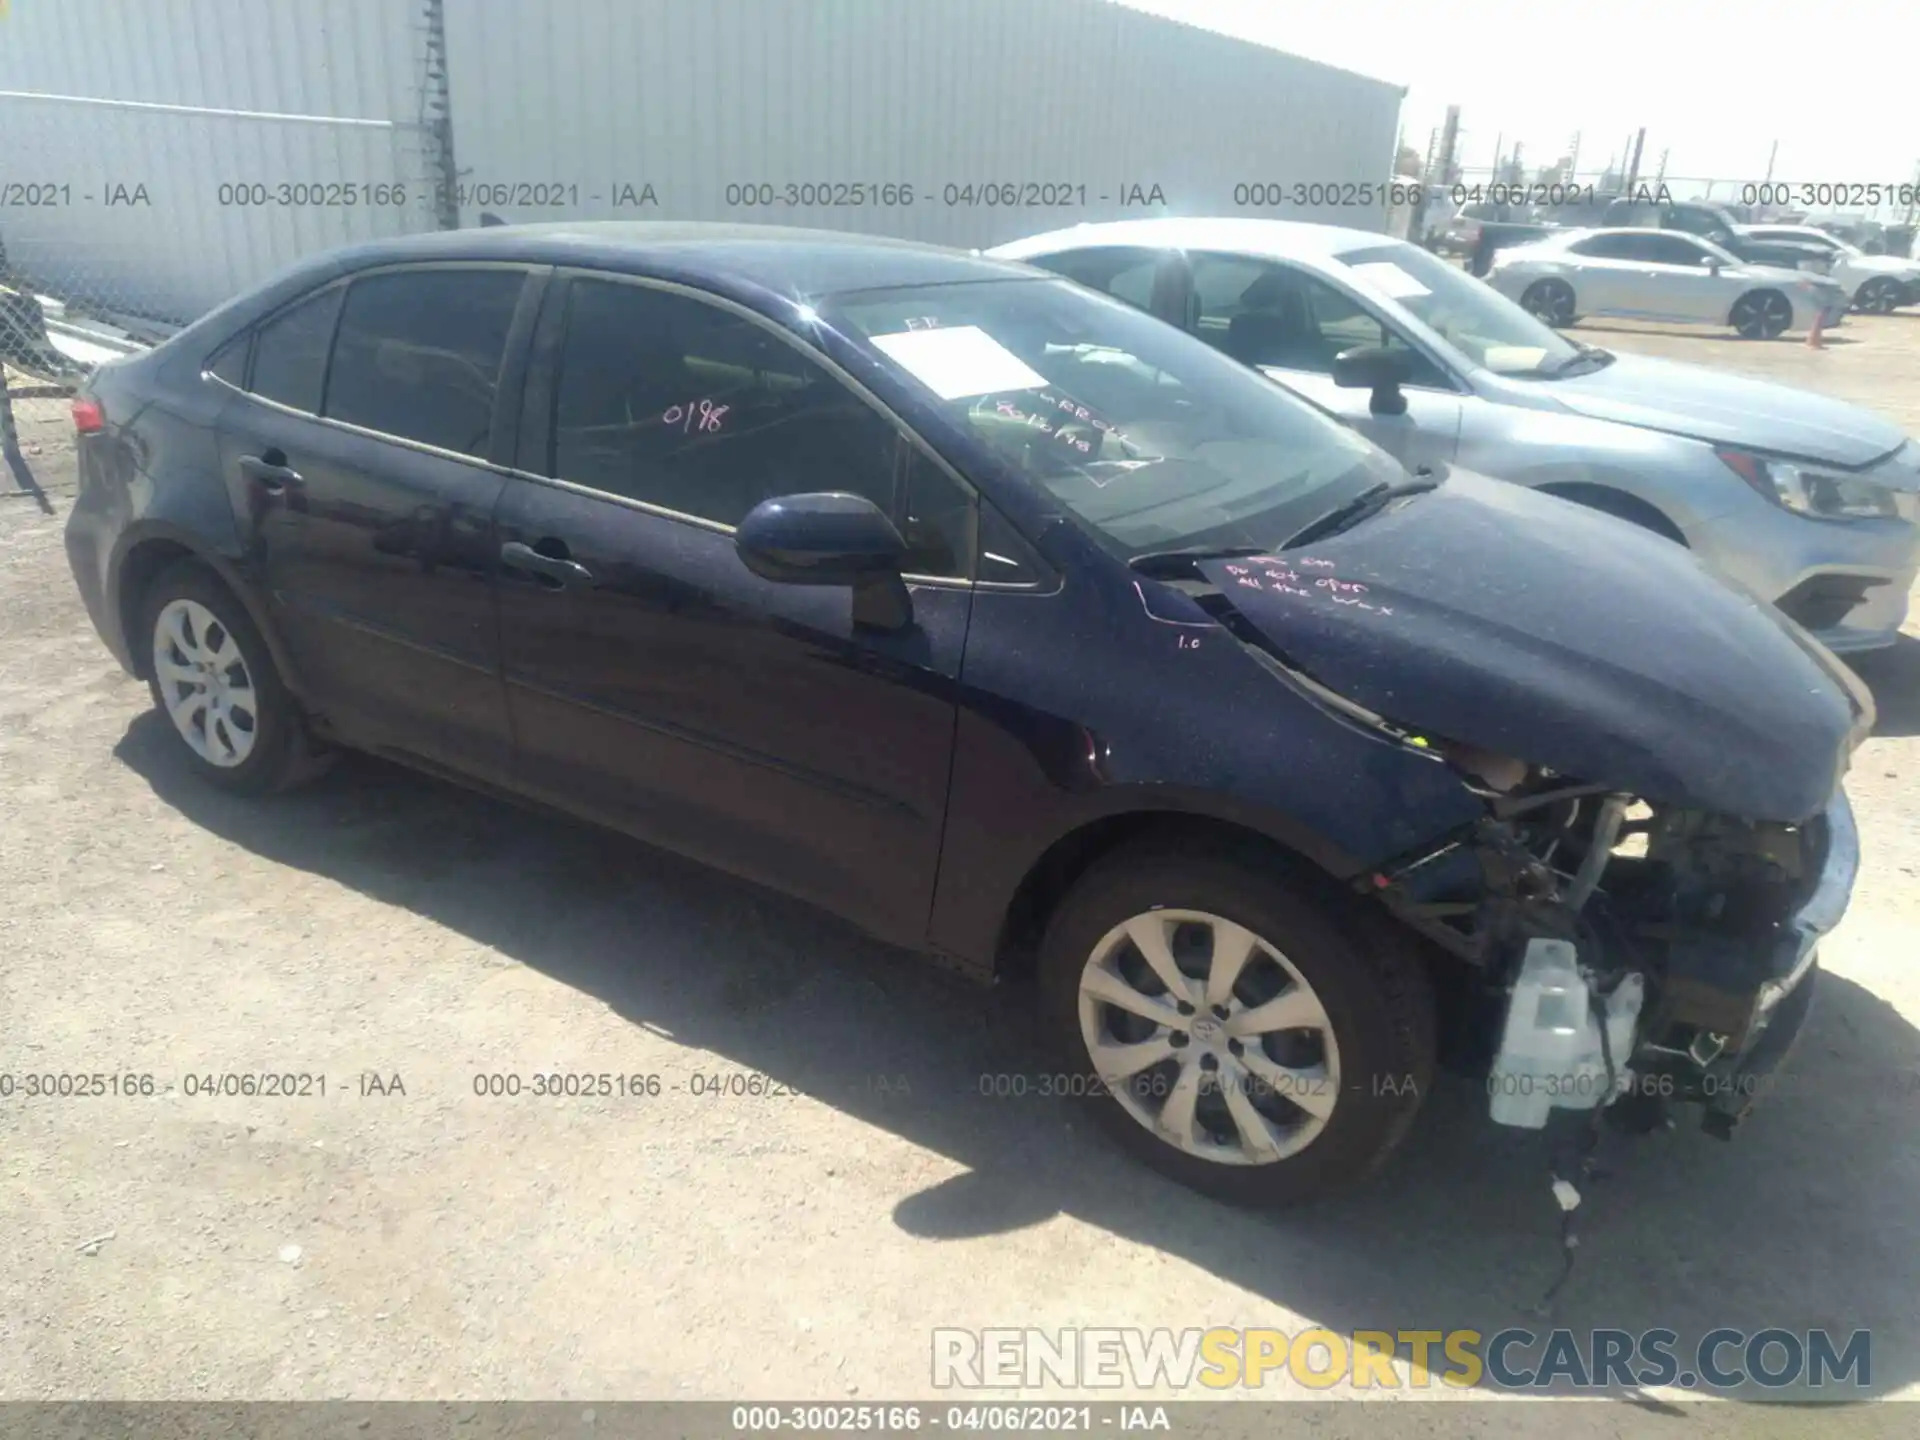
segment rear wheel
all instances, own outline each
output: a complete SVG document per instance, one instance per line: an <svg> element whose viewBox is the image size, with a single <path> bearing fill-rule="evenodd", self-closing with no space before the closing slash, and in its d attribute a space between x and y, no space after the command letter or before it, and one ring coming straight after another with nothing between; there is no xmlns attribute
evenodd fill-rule
<svg viewBox="0 0 1920 1440"><path fill-rule="evenodd" d="M1861 286L1854 298L1854 304L1857 309L1868 313L1885 314L1891 313L1901 302L1904 296L1904 285L1890 277L1880 276L1869 280Z"/></svg>
<svg viewBox="0 0 1920 1440"><path fill-rule="evenodd" d="M267 645L241 603L213 572L195 561L181 561L158 575L144 598L143 613L153 701L195 772L211 783L241 793L263 793L288 787L323 768L310 745L302 716L280 678Z"/></svg>
<svg viewBox="0 0 1920 1440"><path fill-rule="evenodd" d="M1371 1173L1402 1139L1431 1080L1435 1042L1432 994L1423 967L1397 937L1372 936L1337 909L1288 886L1284 869L1230 853L1208 854L1149 845L1120 852L1083 877L1056 912L1041 950L1042 999L1049 1029L1088 1104L1124 1147L1164 1174L1233 1204L1274 1205L1301 1199Z"/></svg>
<svg viewBox="0 0 1920 1440"><path fill-rule="evenodd" d="M1561 279L1550 278L1537 281L1528 286L1521 299L1522 306L1545 323L1558 328L1572 324L1575 318L1575 295L1570 285Z"/></svg>
<svg viewBox="0 0 1920 1440"><path fill-rule="evenodd" d="M1729 316L1729 324L1744 339L1773 339L1783 334L1791 327L1794 315L1787 297L1775 290L1760 290L1741 296L1734 305Z"/></svg>

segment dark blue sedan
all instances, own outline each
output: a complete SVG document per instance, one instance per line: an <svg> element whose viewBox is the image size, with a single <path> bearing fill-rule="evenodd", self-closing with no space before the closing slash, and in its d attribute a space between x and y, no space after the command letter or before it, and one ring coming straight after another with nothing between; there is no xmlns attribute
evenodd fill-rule
<svg viewBox="0 0 1920 1440"><path fill-rule="evenodd" d="M1778 1061L1810 1003L1815 944L1845 908L1857 856L1840 780L1872 708L1848 673L1788 621L1710 576L1686 550L1605 515L1461 471L1408 473L1359 434L1200 342L1132 307L1023 266L885 239L752 227L582 225L482 228L333 252L229 304L150 353L96 370L75 401L82 486L66 532L73 571L98 631L166 717L183 762L219 786L264 793L315 773L342 746L550 803L815 902L980 977L1034 974L1066 1091L1080 1094L1151 1164L1229 1200L1282 1201L1370 1171L1404 1134L1442 1056L1488 1077L1494 1120L1526 1126L1694 1101L1721 1133L1744 1113L1742 1080Z"/></svg>

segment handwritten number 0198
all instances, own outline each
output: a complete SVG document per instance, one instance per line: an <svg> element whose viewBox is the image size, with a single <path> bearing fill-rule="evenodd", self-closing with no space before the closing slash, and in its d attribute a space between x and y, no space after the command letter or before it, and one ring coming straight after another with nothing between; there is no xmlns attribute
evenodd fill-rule
<svg viewBox="0 0 1920 1440"><path fill-rule="evenodd" d="M716 432L721 429L722 419L730 407L725 405L715 405L710 398L671 406L662 414L664 424L679 426L685 434L697 429L704 432Z"/></svg>

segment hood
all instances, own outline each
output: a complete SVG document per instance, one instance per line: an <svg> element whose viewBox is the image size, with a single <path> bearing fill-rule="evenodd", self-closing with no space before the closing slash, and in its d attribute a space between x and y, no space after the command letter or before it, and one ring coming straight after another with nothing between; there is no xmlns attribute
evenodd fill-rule
<svg viewBox="0 0 1920 1440"><path fill-rule="evenodd" d="M1399 724L1658 801L1756 821L1799 822L1829 802L1872 705L1832 659L1764 604L1717 581L1685 548L1609 516L1518 486L1455 470L1440 489L1411 498L1337 536L1266 559L1204 561L1203 573L1288 662L1322 684Z"/></svg>
<svg viewBox="0 0 1920 1440"><path fill-rule="evenodd" d="M1541 390L1576 413L1695 438L1855 468L1871 464L1905 444L1905 434L1897 425L1865 409L1802 390L1673 361L1623 354L1604 368L1541 385Z"/></svg>

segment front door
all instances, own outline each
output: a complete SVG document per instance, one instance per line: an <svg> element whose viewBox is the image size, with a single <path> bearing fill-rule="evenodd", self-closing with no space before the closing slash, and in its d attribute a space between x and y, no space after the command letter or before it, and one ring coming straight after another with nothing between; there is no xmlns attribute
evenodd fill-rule
<svg viewBox="0 0 1920 1440"><path fill-rule="evenodd" d="M306 700L331 728L369 748L394 750L487 777L505 773L510 753L498 667L488 525L505 476L487 462L495 419L494 394L528 272L521 267L387 269L334 285L268 320L255 336L245 398L236 397L222 414L222 465L258 579Z"/></svg>
<svg viewBox="0 0 1920 1440"><path fill-rule="evenodd" d="M844 912L903 942L923 941L935 876L956 718L956 685L970 607L972 498L837 375L765 324L708 298L640 282L577 276L549 296L531 375L519 468L555 478L512 480L496 511L503 666L521 787L660 843ZM732 528L762 499L825 489L862 493L895 517L913 550L912 626L885 632L855 626L849 590L774 583L750 573L734 551Z"/></svg>

